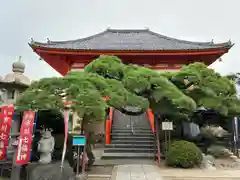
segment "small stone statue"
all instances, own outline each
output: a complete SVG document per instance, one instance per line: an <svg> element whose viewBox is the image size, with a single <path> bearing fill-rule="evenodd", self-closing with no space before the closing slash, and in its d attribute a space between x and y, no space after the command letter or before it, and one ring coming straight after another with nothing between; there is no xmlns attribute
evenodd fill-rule
<svg viewBox="0 0 240 180"><path fill-rule="evenodd" d="M52 131L51 129L43 128L42 133L41 131L42 137L38 143L38 152L40 152L40 156L39 163L44 164L48 164L52 162L52 153L54 149L55 143L54 137L53 137L51 133Z"/></svg>

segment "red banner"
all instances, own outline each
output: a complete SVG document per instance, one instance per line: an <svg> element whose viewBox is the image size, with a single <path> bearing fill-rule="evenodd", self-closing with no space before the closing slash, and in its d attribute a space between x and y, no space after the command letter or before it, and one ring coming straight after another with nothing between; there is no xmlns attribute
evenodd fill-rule
<svg viewBox="0 0 240 180"><path fill-rule="evenodd" d="M22 165L28 163L30 159L31 148L32 140L33 128L34 124L35 112L33 111L24 111L24 113L21 127L20 132L20 136L18 142L17 154L16 159L16 164Z"/></svg>
<svg viewBox="0 0 240 180"><path fill-rule="evenodd" d="M0 117L0 160L1 160L5 159L6 155L7 148L9 141L10 130L12 126L12 122L14 111L14 106L10 105L11 106L4 106L1 108Z"/></svg>
<svg viewBox="0 0 240 180"><path fill-rule="evenodd" d="M2 106L1 110L1 114L2 113L6 116L13 118L14 112L14 107L11 103L10 105Z"/></svg>

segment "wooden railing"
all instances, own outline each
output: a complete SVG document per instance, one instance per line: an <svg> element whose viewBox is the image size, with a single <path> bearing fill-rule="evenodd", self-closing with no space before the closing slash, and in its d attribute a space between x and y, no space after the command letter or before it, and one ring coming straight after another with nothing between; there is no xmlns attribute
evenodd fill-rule
<svg viewBox="0 0 240 180"><path fill-rule="evenodd" d="M155 118L155 132L156 136L155 134L156 140L155 138L156 143L157 153L157 161L160 166L161 156L160 147L160 143L159 132L160 134L159 129L159 122L158 118Z"/></svg>
<svg viewBox="0 0 240 180"><path fill-rule="evenodd" d="M160 164L161 156L160 149L160 145L159 130L159 123L157 118L155 118L153 113L151 109L148 109L147 113L149 122L150 122L150 125L155 138L154 151L154 160L156 160L157 160L158 164ZM157 159L156 159L156 155L157 155Z"/></svg>
<svg viewBox="0 0 240 180"><path fill-rule="evenodd" d="M148 109L147 112L148 119L150 123L151 128L153 133L155 133L155 127L154 114L153 114L151 109Z"/></svg>
<svg viewBox="0 0 240 180"><path fill-rule="evenodd" d="M112 127L113 115L113 109L111 106L109 112L109 117L106 121L106 131L105 140L105 144L110 144L111 142L111 131Z"/></svg>

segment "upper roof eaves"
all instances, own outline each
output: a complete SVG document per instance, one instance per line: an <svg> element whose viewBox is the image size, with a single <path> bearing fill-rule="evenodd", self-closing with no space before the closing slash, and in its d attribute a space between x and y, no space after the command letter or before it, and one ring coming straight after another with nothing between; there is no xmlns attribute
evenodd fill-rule
<svg viewBox="0 0 240 180"><path fill-rule="evenodd" d="M120 29L122 30L116 29L108 29L102 32L88 37L75 40L63 41L50 41L49 39L47 43L36 42L32 40L30 46L47 48L54 49L79 50L143 50L147 51L156 50L202 50L207 49L226 48L230 48L234 45L230 41L223 43L216 44L212 42L196 42L181 40L174 38L169 37L153 32L148 29L138 29L134 30Z"/></svg>

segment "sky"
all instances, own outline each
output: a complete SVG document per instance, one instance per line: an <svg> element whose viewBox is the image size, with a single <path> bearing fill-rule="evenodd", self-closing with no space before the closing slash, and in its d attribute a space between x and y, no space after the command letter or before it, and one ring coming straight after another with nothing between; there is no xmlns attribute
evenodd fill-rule
<svg viewBox="0 0 240 180"><path fill-rule="evenodd" d="M240 72L240 61L238 60L240 49L240 26L238 18L240 14L239 8L240 4L240 0L67 0L43 0L39 1L35 0L1 0L0 11L0 76L3 76L11 71L11 64L16 61L18 56L22 56L22 59L26 66L26 70L25 74L34 80L44 77L60 76L59 74L36 55L28 45L31 38L37 41L41 41L46 42L48 37L51 40L69 40L76 39L92 35L103 31L107 28L124 29L137 29L148 28L154 32L181 39L193 41L210 41L213 39L215 43L228 41L229 39L235 44L231 50L227 54L223 56L221 62L217 61L211 67L222 74L227 74L235 72Z"/></svg>

